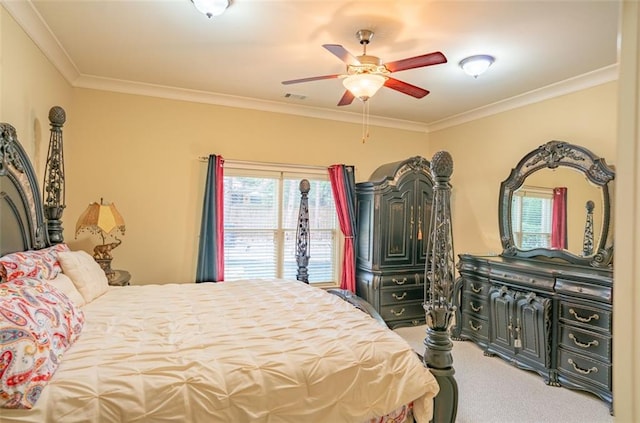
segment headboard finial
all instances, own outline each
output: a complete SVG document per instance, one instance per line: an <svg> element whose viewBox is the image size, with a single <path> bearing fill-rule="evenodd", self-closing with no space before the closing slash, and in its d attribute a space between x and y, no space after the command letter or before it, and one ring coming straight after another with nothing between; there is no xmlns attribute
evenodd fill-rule
<svg viewBox="0 0 640 423"><path fill-rule="evenodd" d="M49 119L52 126L61 127L65 123L66 119L66 113L62 107L58 106L53 106L49 112Z"/></svg>

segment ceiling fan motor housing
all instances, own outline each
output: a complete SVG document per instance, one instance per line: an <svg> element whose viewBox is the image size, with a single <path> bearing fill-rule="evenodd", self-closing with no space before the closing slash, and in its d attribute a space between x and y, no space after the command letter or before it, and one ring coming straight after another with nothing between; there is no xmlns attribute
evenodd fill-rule
<svg viewBox="0 0 640 423"><path fill-rule="evenodd" d="M358 65L347 65L347 74L352 75L356 74L369 73L379 74L384 76L390 74L387 68L383 65L379 57L368 55L361 55L356 57L360 64Z"/></svg>

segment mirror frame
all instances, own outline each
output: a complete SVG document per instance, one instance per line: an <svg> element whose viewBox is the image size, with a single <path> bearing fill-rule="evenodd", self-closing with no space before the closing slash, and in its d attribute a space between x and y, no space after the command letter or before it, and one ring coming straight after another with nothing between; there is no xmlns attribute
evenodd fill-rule
<svg viewBox="0 0 640 423"><path fill-rule="evenodd" d="M530 258L535 257L560 258L570 263L595 267L608 267L613 265L613 232L610 227L611 222L613 199L613 187L608 184L615 179L615 172L613 168L606 164L605 160L596 156L588 149L562 141L552 140L532 151L522 158L516 167L512 169L508 178L501 183L499 198L499 224L501 240L503 248L502 256ZM603 219L602 230L598 239L598 244L594 246L594 255L582 257L565 250L539 248L528 250L519 249L514 242L512 228L511 206L513 193L522 186L527 176L536 171L544 168L553 169L562 166L569 167L580 171L591 182L602 189L603 199Z"/></svg>

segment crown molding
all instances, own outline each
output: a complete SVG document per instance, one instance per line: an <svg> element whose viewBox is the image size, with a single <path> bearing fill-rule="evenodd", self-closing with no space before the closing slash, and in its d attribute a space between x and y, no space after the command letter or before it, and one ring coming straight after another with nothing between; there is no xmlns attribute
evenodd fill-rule
<svg viewBox="0 0 640 423"><path fill-rule="evenodd" d="M59 41L53 34L50 28L46 24L39 13L35 8L30 0L0 0L0 3L18 24L33 41L47 58L71 85L80 75L79 71L64 49Z"/></svg>
<svg viewBox="0 0 640 423"><path fill-rule="evenodd" d="M279 102L187 89L92 76L82 75L71 84L75 87L140 95L184 101L271 112L360 124L362 120L362 115L358 113L332 110L301 105L295 105ZM369 124L374 126L389 127L393 128L427 133L427 124L371 115L369 119Z"/></svg>
<svg viewBox="0 0 640 423"><path fill-rule="evenodd" d="M472 121L521 107L575 92L613 81L618 80L618 65L614 64L588 73L571 78L497 102L437 121L428 124L428 132L433 132Z"/></svg>
<svg viewBox="0 0 640 423"><path fill-rule="evenodd" d="M141 95L186 101L279 113L351 123L362 123L362 115L358 113L332 110L278 102L149 84L91 76L81 74L76 66L33 5L30 0L0 0L4 7L69 83L74 87ZM618 76L618 65L616 64L598 70L562 81L507 99L440 120L428 123L386 118L373 115L369 117L369 125L426 133L440 130L524 106L616 80Z"/></svg>

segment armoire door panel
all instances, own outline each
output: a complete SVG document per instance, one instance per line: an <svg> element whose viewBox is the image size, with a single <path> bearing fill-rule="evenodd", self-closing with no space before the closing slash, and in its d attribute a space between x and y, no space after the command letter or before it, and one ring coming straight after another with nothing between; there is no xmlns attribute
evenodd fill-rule
<svg viewBox="0 0 640 423"><path fill-rule="evenodd" d="M433 193L431 181L423 177L421 177L416 180L416 189L417 197L416 201L418 209L416 212L417 219L416 242L416 255L417 265L424 265L426 261L427 251L427 239L430 233L431 209L432 209Z"/></svg>
<svg viewBox="0 0 640 423"><path fill-rule="evenodd" d="M412 231L415 227L414 208L414 193L410 189L405 191L393 192L383 195L380 207L380 211L381 227L379 228L380 234L380 242L382 250L381 266L403 266L410 265L414 262L413 255L413 249L414 237Z"/></svg>

